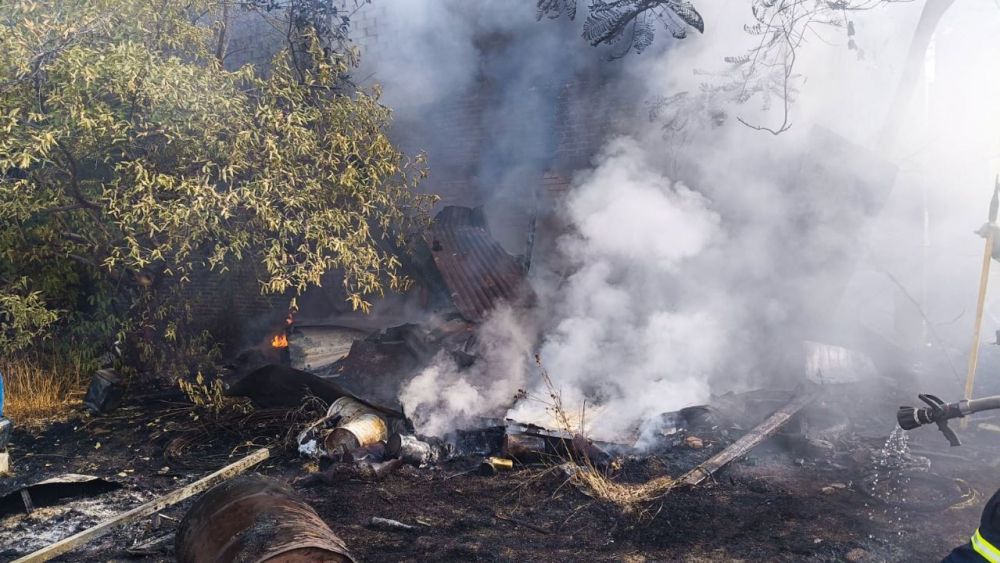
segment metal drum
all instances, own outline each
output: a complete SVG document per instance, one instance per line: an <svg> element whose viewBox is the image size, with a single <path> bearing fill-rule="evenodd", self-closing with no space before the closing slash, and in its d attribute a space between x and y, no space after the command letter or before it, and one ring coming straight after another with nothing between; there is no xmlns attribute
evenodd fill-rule
<svg viewBox="0 0 1000 563"><path fill-rule="evenodd" d="M342 540L334 534L313 509L303 501L286 485L259 475L240 476L214 487L196 501L180 523L176 538L176 556L180 563L357 563Z"/></svg>
<svg viewBox="0 0 1000 563"><path fill-rule="evenodd" d="M375 410L350 396L345 396L338 399L331 404L327 411L326 417L331 420L339 417L338 425L342 425L364 414L376 414Z"/></svg>
<svg viewBox="0 0 1000 563"><path fill-rule="evenodd" d="M384 441L388 438L388 430L385 420L376 414L366 413L358 416L336 428L326 436L324 444L327 452L335 452L340 446L345 452Z"/></svg>

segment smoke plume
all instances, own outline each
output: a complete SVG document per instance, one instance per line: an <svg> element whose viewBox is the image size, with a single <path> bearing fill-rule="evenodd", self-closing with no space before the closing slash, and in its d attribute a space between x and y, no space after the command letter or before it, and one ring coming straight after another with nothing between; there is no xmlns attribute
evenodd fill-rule
<svg viewBox="0 0 1000 563"><path fill-rule="evenodd" d="M401 404L421 435L442 436L457 428L476 425L485 417L503 417L503 405L510 405L518 391L528 385L528 361L533 351L534 337L526 328L526 324L511 307L504 306L495 310L478 331L477 361L470 367L460 368L445 350L434 358L429 366L402 387L400 394Z"/></svg>
<svg viewBox="0 0 1000 563"><path fill-rule="evenodd" d="M685 262L723 239L719 217L705 197L664 176L648 160L648 155L634 139L621 138L611 141L598 158L595 169L580 176L567 202L565 214L576 231L560 239L560 251L571 274L548 295L543 306L557 322L546 332L540 354L565 404L579 408L586 400L599 409L599 423L587 428L592 436L609 440L619 437L645 416L672 410L708 399L708 378L723 347L725 326L696 304L680 302L678 276L684 273ZM515 408L510 417L545 422L539 403L527 401Z"/></svg>
<svg viewBox="0 0 1000 563"><path fill-rule="evenodd" d="M411 149L427 150L432 173L428 186L456 204L486 205L491 226L511 253L524 251L517 243L542 173L554 171L571 179L569 192L546 209L564 228L548 231L551 251L534 255L531 280L540 298L532 315L499 310L480 332L483 360L464 372L443 357L403 388L402 401L425 433L443 433L509 407L518 388L536 397L549 396L529 361L537 351L570 412L584 412L589 433L605 440L633 437L642 420L740 387L790 385L802 378L804 362L785 358L807 338L851 345L874 342L924 355L897 354L900 365L911 366L918 358L942 369L968 338L981 242L970 234L984 219L1000 144L982 132L1000 130L994 102L1000 85L988 62L1000 54L987 39L999 32L995 8L954 6L941 24L896 145L879 146L876 135L896 97L900 73L921 6L917 3L894 3L850 16L865 57L849 48L846 31L825 28L798 49L791 128L777 137L746 125L774 126L783 120L780 101L727 104L703 95L714 76L696 70L726 71L722 58L743 53L758 40L742 31L749 18L750 4L697 3L707 23L705 34L674 42L663 33L646 53L614 62L579 39L579 21L535 21L533 3L412 1L387 4L387 16L403 29L366 59L397 113L397 129ZM683 92L703 102L703 118L681 132L649 118L649 106L635 102ZM598 137L591 162L562 161L567 118L593 124L573 131ZM528 400L516 403L508 416L542 424L553 422L542 402ZM477 95L481 109L455 110ZM457 114L475 122L449 129ZM483 131L474 144L457 132ZM565 111L565 91L576 101L572 111Z"/></svg>

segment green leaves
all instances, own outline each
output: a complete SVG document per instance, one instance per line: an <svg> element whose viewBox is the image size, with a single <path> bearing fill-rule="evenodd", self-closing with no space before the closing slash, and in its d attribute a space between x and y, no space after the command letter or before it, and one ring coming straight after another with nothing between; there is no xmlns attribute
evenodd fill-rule
<svg viewBox="0 0 1000 563"><path fill-rule="evenodd" d="M261 291L298 294L336 271L348 301L361 310L386 289L406 286L390 249L423 222L432 198L415 193L416 183L425 175L422 159L410 160L392 145L387 135L391 112L378 102L377 92L354 91L339 82L352 58L324 52L312 36L308 60L293 71L286 54L277 57L266 78L251 68L225 71L211 55L213 25L196 25L191 14L214 14L215 3L207 1L178 3L149 0L68 0L55 6L24 0L0 3L0 186L0 252L10 260L0 267L0 295L21 283L17 310L43 321L25 329L31 335L55 319L41 312L48 300L65 299L69 290L41 293L33 287L59 287L58 280L25 277L38 263L66 265L50 271L85 271L114 283L146 271L173 286L200 270L225 271L238 261L250 260L262 267Z"/></svg>
<svg viewBox="0 0 1000 563"><path fill-rule="evenodd" d="M25 347L46 334L48 327L58 319L59 312L47 308L39 291L28 291L28 279L22 278L0 289L0 354L9 354Z"/></svg>

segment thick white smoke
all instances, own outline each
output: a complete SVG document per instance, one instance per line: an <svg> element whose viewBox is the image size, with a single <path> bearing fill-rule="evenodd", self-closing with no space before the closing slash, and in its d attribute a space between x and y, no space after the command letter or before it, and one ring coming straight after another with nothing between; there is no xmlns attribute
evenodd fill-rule
<svg viewBox="0 0 1000 563"><path fill-rule="evenodd" d="M400 393L401 404L421 435L443 436L454 429L478 425L483 417L503 417L503 405L510 405L518 391L528 384L528 363L532 355L535 338L526 328L527 324L511 307L497 308L479 329L477 350L478 362L467 368L459 368L446 350L441 352L428 367L403 386Z"/></svg>
<svg viewBox="0 0 1000 563"><path fill-rule="evenodd" d="M896 146L880 146L875 140L892 104L921 3L892 3L870 12L849 13L865 56L847 49L846 28L820 28L798 50L792 128L778 137L741 125L736 118L773 127L782 122L780 102L718 105L716 118L680 135L662 130L639 106L585 171L577 175L558 213L567 228L552 255L536 256L532 276L540 297L537 318L530 323L503 311L483 329L483 340L496 339L491 352L468 373L439 362L405 387L401 399L426 432L440 433L506 407L519 387L543 398L549 394L530 366L531 354L538 352L569 410L574 413L587 403L587 429L599 439L629 436L643 418L698 402L746 383L761 386L790 375L768 364L800 341L802 309L816 306L855 332L860 325L898 343L901 319L913 314L910 296L919 301L939 337L928 350L940 366L942 347L967 345L981 243L969 233L981 224L1000 147L995 99L1000 93L1000 81L989 66L998 49L984 47L1000 28L1000 9L956 4L941 23ZM697 69L720 70L724 56L741 54L757 40L743 32L751 3L697 3L707 22L705 34L674 42L661 32L653 51L595 67L587 44L545 43L531 26L556 25L532 19L533 3L482 2L484 9L443 10L436 2L411 0L393 8L397 20L415 23L398 42L408 54L368 60L376 68L418 69L426 75L387 81L386 99L405 105L411 94L416 105L403 111L403 123L437 119L435 103L467 95L487 51L475 42L483 33L534 39L502 52L491 68L506 70L492 82L505 88L502 111L487 111L487 115L511 116L522 91L538 130L509 129L484 158L478 173L518 168L525 153L544 149L519 141L540 139L554 125L542 94L530 87L540 76L581 68L616 76L614 88L647 98L687 91L697 94L714 77L694 74ZM843 229L837 221L817 226L815 216L857 203L823 196L843 187L839 178L830 186L809 168L817 162L834 171L866 173L869 163L831 158L810 144L814 125L833 131L848 143L901 168L900 176L880 215L855 233L864 240L851 250L855 274L848 281L824 275L823 263L834 260ZM520 401L509 416L550 425L551 417L538 401ZM432 167L449 158L428 140ZM535 154L529 159L544 163L549 155Z"/></svg>
<svg viewBox="0 0 1000 563"><path fill-rule="evenodd" d="M579 177L567 202L566 216L576 230L560 239L560 249L572 273L547 296L544 308L558 322L546 333L541 348L541 358L569 410L574 413L588 400L597 410L587 429L596 438L613 439L629 433L640 419L708 399L708 379L725 344L724 325L700 307L678 302L678 280L687 259L704 251L707 246L724 242L717 215L703 196L666 177L649 162L647 152L632 138L620 138L608 143L594 170ZM515 419L546 423L543 403L526 401L509 414Z"/></svg>

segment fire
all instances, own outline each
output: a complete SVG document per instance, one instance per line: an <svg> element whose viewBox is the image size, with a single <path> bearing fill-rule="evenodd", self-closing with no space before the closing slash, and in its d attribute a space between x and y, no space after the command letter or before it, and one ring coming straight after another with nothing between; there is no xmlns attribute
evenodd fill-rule
<svg viewBox="0 0 1000 563"><path fill-rule="evenodd" d="M287 348L289 344L288 343L287 335L283 333L274 336L271 342L271 346L275 348Z"/></svg>

